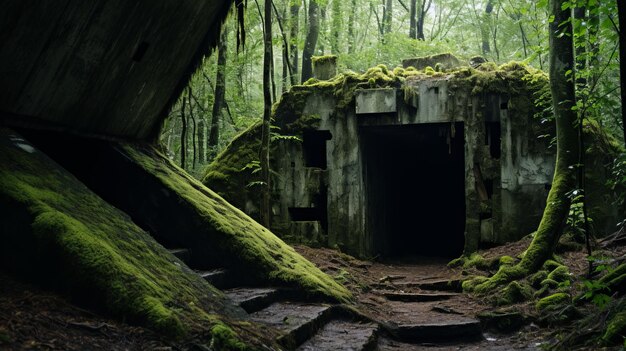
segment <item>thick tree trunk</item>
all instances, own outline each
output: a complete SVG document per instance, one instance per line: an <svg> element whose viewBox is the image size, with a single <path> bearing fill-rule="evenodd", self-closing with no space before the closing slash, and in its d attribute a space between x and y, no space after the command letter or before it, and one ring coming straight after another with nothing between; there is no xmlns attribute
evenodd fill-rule
<svg viewBox="0 0 626 351"><path fill-rule="evenodd" d="M568 195L576 186L577 164L579 160L579 148L576 125L577 118L576 113L572 108L575 104L575 86L574 75L567 72L574 72L574 49L572 39L571 13L570 9L562 10L563 0L550 0L550 8L555 20L549 25L550 51L550 68L549 72L552 98L557 130L557 158L553 183L548 196L547 203L542 219L536 234L520 265L523 270L530 272L537 270L548 259L552 257L554 250L562 231L570 206Z"/></svg>
<svg viewBox="0 0 626 351"><path fill-rule="evenodd" d="M220 37L220 40L218 46L218 53L216 75L214 99L212 110L212 116L208 144L208 149L213 152L219 141L219 126L222 115L222 111L224 107L225 95L225 69L227 58L227 28L225 27Z"/></svg>
<svg viewBox="0 0 626 351"><path fill-rule="evenodd" d="M493 5L492 0L488 0L483 17L481 23L482 52L484 56L491 51L489 42L490 38L489 34L490 30L491 17L493 9Z"/></svg>
<svg viewBox="0 0 626 351"><path fill-rule="evenodd" d="M626 110L623 106L625 100L626 102L626 31L625 27L626 21L626 2L623 0L617 0L618 13L620 28L619 26L620 64L620 85L621 89L622 113L622 122L624 141L626 146Z"/></svg>
<svg viewBox="0 0 626 351"><path fill-rule="evenodd" d="M417 39L420 40L425 40L424 29L424 25L426 13L427 13L432 3L432 0L428 0L428 3L426 3L426 0L422 0L420 10L418 14L417 25Z"/></svg>
<svg viewBox="0 0 626 351"><path fill-rule="evenodd" d="M348 24L348 34L347 32L348 40L347 38L348 44L348 53L352 54L353 52L354 54L355 44L354 24L355 18L355 13L357 10L357 5L356 0L351 0L351 9L349 13Z"/></svg>
<svg viewBox="0 0 626 351"><path fill-rule="evenodd" d="M261 175L262 181L265 183L262 188L260 214L261 224L268 228L270 224L270 168L269 157L271 107L272 103L271 88L272 51L272 27L271 0L266 0L264 14L264 48L263 71L263 85L264 107L262 130L262 135L260 157Z"/></svg>
<svg viewBox="0 0 626 351"><path fill-rule="evenodd" d="M383 34L387 34L391 32L391 28L393 13L392 15L393 9L393 0L386 0L385 3L383 13Z"/></svg>
<svg viewBox="0 0 626 351"><path fill-rule="evenodd" d="M298 43L299 21L299 11L301 4L301 0L292 0L290 4L290 25L289 42L290 58L292 66L292 71L291 84L294 85L298 80L299 66Z"/></svg>
<svg viewBox="0 0 626 351"><path fill-rule="evenodd" d="M309 3L308 15L309 19L309 25L306 38L305 45L303 49L301 82L305 82L312 77L312 65L311 58L314 54L319 34L319 7L316 0L310 0Z"/></svg>
<svg viewBox="0 0 626 351"><path fill-rule="evenodd" d="M342 29L342 2L345 0L332 0L332 13L331 36L331 53L336 55L340 53L340 40Z"/></svg>
<svg viewBox="0 0 626 351"><path fill-rule="evenodd" d="M409 38L414 39L418 38L417 37L417 21L416 17L417 11L417 0L410 0L409 21L410 25L409 32Z"/></svg>

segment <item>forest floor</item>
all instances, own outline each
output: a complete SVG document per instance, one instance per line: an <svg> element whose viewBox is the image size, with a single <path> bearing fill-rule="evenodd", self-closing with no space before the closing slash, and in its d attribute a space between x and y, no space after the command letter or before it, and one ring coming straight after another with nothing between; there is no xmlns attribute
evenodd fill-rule
<svg viewBox="0 0 626 351"><path fill-rule="evenodd" d="M194 345L193 339L181 343L173 343L146 329L129 325L80 308L55 295L17 281L0 272L0 350L168 350L188 349ZM485 300L462 293L450 293L451 298L440 301L404 302L388 299L385 294L401 294L423 293L417 283L457 280L469 272L447 267L447 260L427 258L416 258L394 262L373 262L359 260L335 250L309 247L298 245L295 249L323 270L343 283L356 295L356 309L370 318L388 323L452 322L461 318L472 318L483 312L491 312L499 310ZM438 343L406 344L383 338L379 344L379 349L385 351L450 350L540 350L544 346L553 342L558 334L567 332L571 326L540 327L531 322L511 333L484 332L482 340L449 341ZM575 277L584 275L588 265L583 252L567 252L560 255ZM527 248L529 239L524 240L480 252L486 258L507 255L515 256ZM506 307L505 311L518 311L533 320L537 313L532 303L528 302Z"/></svg>

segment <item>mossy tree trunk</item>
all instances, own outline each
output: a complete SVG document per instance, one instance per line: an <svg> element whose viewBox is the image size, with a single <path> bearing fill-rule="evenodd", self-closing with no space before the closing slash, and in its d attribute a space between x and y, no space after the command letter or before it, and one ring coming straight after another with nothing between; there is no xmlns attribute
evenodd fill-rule
<svg viewBox="0 0 626 351"><path fill-rule="evenodd" d="M310 0L309 3L308 15L309 19L309 26L307 30L307 34L302 56L302 62L301 81L304 82L312 77L312 64L311 57L314 55L319 34L319 6L316 0Z"/></svg>
<svg viewBox="0 0 626 351"><path fill-rule="evenodd" d="M218 45L218 52L215 87L214 96L214 101L212 109L212 115L209 135L208 146L209 151L213 153L216 146L217 146L219 139L219 125L224 104L225 98L225 71L227 56L227 36L228 30L225 25L220 37Z"/></svg>
<svg viewBox="0 0 626 351"><path fill-rule="evenodd" d="M549 28L550 48L550 68L549 72L552 98L557 130L557 157L553 183L549 193L545 210L537 232L524 257L520 263L522 269L528 272L536 270L548 259L552 256L554 249L561 234L570 206L570 200L568 195L576 186L577 165L579 158L579 148L576 125L577 121L576 113L572 108L575 104L574 59L574 51L572 38L571 9L562 9L563 0L550 0L550 10L554 19Z"/></svg>
<svg viewBox="0 0 626 351"><path fill-rule="evenodd" d="M272 100L271 89L272 51L272 16L271 11L272 9L271 0L266 0L264 12L264 55L263 78L263 86L264 106L260 158L261 174L262 180L265 184L263 186L260 210L261 224L268 228L270 224L270 159L269 150L271 125L270 125Z"/></svg>
<svg viewBox="0 0 626 351"><path fill-rule="evenodd" d="M548 195L547 203L538 229L530 245L520 263L514 266L501 266L497 273L489 279L480 277L463 282L463 288L481 294L491 293L500 286L528 275L536 271L553 255L555 247L562 232L570 207L569 193L577 186L577 167L579 159L579 150L576 112L571 108L575 106L574 51L572 36L571 9L562 10L563 0L550 0L550 10L554 19L549 26L550 50L550 84L557 134L557 151L555 171L552 186Z"/></svg>

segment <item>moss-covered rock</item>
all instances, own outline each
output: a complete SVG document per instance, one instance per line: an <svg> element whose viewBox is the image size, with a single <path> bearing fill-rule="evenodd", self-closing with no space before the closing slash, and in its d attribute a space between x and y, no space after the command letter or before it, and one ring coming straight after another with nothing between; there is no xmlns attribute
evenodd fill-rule
<svg viewBox="0 0 626 351"><path fill-rule="evenodd" d="M541 311L558 308L560 306L571 302L571 298L569 294L563 293L556 293L538 300L535 306L537 310Z"/></svg>
<svg viewBox="0 0 626 351"><path fill-rule="evenodd" d="M508 305L516 303L523 302L529 300L532 296L533 290L528 284L524 282L512 281L503 289L501 294L497 297L496 303L499 305Z"/></svg>
<svg viewBox="0 0 626 351"><path fill-rule="evenodd" d="M163 199L164 203L173 200L186 210L179 215L191 224L180 223L189 231L195 232L188 240L196 245L209 246L222 263L229 268L234 268L249 275L254 275L263 280L299 288L310 294L342 302L350 300L351 296L347 289L339 284L298 253L268 230L178 167L152 147L148 146L122 145L119 149L125 157L131 160L145 171L145 176L169 194L169 200ZM144 212L138 216L150 217L155 227L164 226L155 215ZM162 212L161 217L168 215Z"/></svg>
<svg viewBox="0 0 626 351"><path fill-rule="evenodd" d="M478 314L477 316L484 330L492 330L504 333L509 333L519 329L526 324L527 318L518 311L486 311Z"/></svg>
<svg viewBox="0 0 626 351"><path fill-rule="evenodd" d="M231 307L224 296L162 247L147 233L138 227L122 212L101 199L73 176L12 130L0 129L0 203L4 204L0 216L0 257L3 268L46 287L52 288L70 296L79 302L96 308L130 322L145 325L166 335L175 337L204 330L211 326L220 324L233 326L232 322L244 313L240 309ZM229 339L238 340L234 330Z"/></svg>

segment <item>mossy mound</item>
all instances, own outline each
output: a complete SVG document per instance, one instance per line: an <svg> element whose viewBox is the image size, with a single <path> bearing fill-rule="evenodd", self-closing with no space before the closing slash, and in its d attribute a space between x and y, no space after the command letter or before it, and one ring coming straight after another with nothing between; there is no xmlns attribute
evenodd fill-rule
<svg viewBox="0 0 626 351"><path fill-rule="evenodd" d="M203 177L202 182L227 200L236 207L241 209L245 208L246 200L251 196L259 192L254 189L248 189L252 191L246 191L252 182L260 180L258 172L255 174L254 161L259 161L259 156L261 133L261 124L260 122L253 125L234 138L229 144L214 160L207 168Z"/></svg>
<svg viewBox="0 0 626 351"><path fill-rule="evenodd" d="M194 215L192 220L198 223L188 229L195 231L195 237L206 245L211 245L213 250L227 266L237 266L241 272L246 272L250 275L256 275L267 281L298 287L312 295L320 296L343 302L349 301L351 296L347 289L336 282L272 233L181 169L151 146L122 145L119 150L140 167L153 179L155 178L168 193L172 193L178 203Z"/></svg>
<svg viewBox="0 0 626 351"><path fill-rule="evenodd" d="M234 322L243 312L237 308L231 307L222 294L199 277L161 246L147 233L135 225L127 215L105 202L69 173L13 131L0 128L0 203L4 204L0 216L1 229L0 261L5 269L40 284L70 296L82 304L91 306L133 323L144 325L171 337L179 337L190 333L205 332L212 326L221 325L231 331L230 342L242 344L234 331L242 326Z"/></svg>
<svg viewBox="0 0 626 351"><path fill-rule="evenodd" d="M551 310L555 309L564 304L571 303L571 298L569 294L563 293L555 293L555 294L545 297L539 300L535 305L536 309L540 311Z"/></svg>

